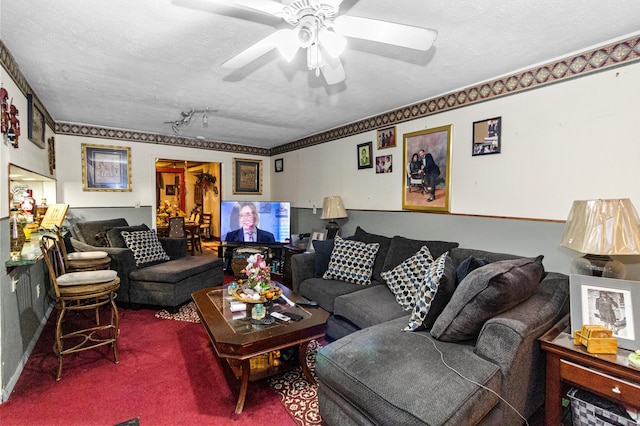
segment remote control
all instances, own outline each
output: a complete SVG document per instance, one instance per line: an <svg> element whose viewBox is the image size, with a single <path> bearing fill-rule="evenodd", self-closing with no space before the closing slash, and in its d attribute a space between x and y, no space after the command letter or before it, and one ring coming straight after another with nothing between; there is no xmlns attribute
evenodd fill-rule
<svg viewBox="0 0 640 426"><path fill-rule="evenodd" d="M270 315L275 318L286 322L291 321L291 318L282 314L278 312L272 312Z"/></svg>
<svg viewBox="0 0 640 426"><path fill-rule="evenodd" d="M295 321L299 321L303 319L303 316L295 313L289 312L283 312L283 316L284 315Z"/></svg>
<svg viewBox="0 0 640 426"><path fill-rule="evenodd" d="M297 301L296 304L300 306L317 307L318 305L318 303L314 301Z"/></svg>

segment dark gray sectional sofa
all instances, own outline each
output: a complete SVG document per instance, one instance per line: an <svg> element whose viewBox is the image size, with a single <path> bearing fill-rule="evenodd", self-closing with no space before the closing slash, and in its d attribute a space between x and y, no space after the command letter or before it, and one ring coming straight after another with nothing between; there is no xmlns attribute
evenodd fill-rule
<svg viewBox="0 0 640 426"><path fill-rule="evenodd" d="M150 231L146 225L129 226L124 218L115 219L81 222L74 224L71 229L69 242L72 250L79 251L103 250L107 252L112 259L111 268L117 271L121 281L117 299L118 303L127 303L132 306L145 305L162 306L173 312L181 305L190 300L192 293L203 288L221 285L223 280L223 260L216 257L188 256L186 239L158 238L169 259L150 263L146 265L137 265L132 251L125 243L122 232Z"/></svg>
<svg viewBox="0 0 640 426"><path fill-rule="evenodd" d="M322 278L316 269L326 267L333 242L318 242L316 252L292 256L293 289L331 313L327 329L327 338L333 341L317 353L316 366L319 382L318 396L321 416L327 425L512 425L523 424L545 401L545 362L537 339L568 312L569 283L567 275L543 271L541 258L530 259L512 255L462 248L458 244L439 241L419 241L398 236L391 238L370 233L358 228L352 239L380 244L373 269L372 283L366 286ZM435 258L448 251L447 268L423 326L414 331L404 331L412 312L403 310L380 274L393 268L418 251L425 244ZM480 259L474 271L463 270ZM448 276L449 283L443 283L444 276ZM508 300L515 293L516 300Z"/></svg>

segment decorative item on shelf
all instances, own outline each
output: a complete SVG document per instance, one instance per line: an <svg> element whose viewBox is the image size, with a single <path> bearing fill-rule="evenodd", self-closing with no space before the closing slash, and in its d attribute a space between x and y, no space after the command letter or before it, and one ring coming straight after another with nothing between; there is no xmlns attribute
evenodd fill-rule
<svg viewBox="0 0 640 426"><path fill-rule="evenodd" d="M269 267L261 254L256 253L250 256L247 260L247 264L244 271L247 277L247 280L239 280L239 287L231 292L235 298L246 303L265 303L269 300L277 299L282 294L282 290L271 282L271 271Z"/></svg>
<svg viewBox="0 0 640 426"><path fill-rule="evenodd" d="M574 345L583 345L589 353L609 354L613 354L617 353L617 339L613 337L613 331L602 325L583 325L581 330L574 330Z"/></svg>
<svg viewBox="0 0 640 426"><path fill-rule="evenodd" d="M574 201L566 223L561 245L585 254L572 262L572 273L602 277L624 279L626 275L626 268L622 262L613 259L611 255L640 255L640 220L634 207L629 199L596 199L594 200L580 200Z"/></svg>
<svg viewBox="0 0 640 426"><path fill-rule="evenodd" d="M21 256L21 253L25 243L26 239L22 224L19 217L20 211L17 209L11 209L10 232L10 252L11 260L19 260Z"/></svg>
<svg viewBox="0 0 640 426"><path fill-rule="evenodd" d="M218 196L219 192L217 186L216 187L217 177L206 172L202 172L197 175L196 185L202 188L203 192L206 194L207 191L213 191L214 195Z"/></svg>
<svg viewBox="0 0 640 426"><path fill-rule="evenodd" d="M342 200L340 196L326 196L323 201L323 207L321 219L330 219L326 226L327 232L326 239L334 239L339 230L339 224L334 220L336 219L349 217L348 216Z"/></svg>
<svg viewBox="0 0 640 426"><path fill-rule="evenodd" d="M636 368L640 368L640 350L636 350L636 351L630 354L628 358L629 360L629 364L634 367Z"/></svg>

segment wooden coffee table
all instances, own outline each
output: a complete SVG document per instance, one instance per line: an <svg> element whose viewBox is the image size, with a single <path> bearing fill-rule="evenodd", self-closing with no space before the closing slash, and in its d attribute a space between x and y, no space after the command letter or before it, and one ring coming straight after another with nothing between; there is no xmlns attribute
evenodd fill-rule
<svg viewBox="0 0 640 426"><path fill-rule="evenodd" d="M306 351L310 341L325 337L326 322L329 316L328 312L319 307L313 308L292 307L284 303L273 303L272 311L289 311L303 316L302 320L285 323L278 320L272 325L263 325L251 323L251 314L245 311L239 312L231 312L226 286L202 289L192 294L201 321L219 358L227 360L237 379L241 379L241 386L235 412L239 414L243 410L249 381L259 380L294 368L298 362L272 361L267 355L272 352L299 345L299 362L306 378L310 383L315 384L306 362ZM293 301L306 300L279 283L275 283L283 290L284 295Z"/></svg>

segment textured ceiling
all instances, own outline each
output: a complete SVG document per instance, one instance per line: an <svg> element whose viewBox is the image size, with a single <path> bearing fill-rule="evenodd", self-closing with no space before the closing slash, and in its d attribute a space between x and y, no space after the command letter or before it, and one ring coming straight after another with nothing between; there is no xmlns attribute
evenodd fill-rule
<svg viewBox="0 0 640 426"><path fill-rule="evenodd" d="M560 57L640 32L640 2L636 0L605 2L598 0L568 1L543 0L531 1L485 0L481 1L409 0L391 2L380 0L344 0L340 10L346 14L436 29L439 34L434 46L425 53L352 38L341 57L348 80L332 87L306 69L305 55L301 52L288 64L274 51L238 71L221 68L222 63L286 24L275 18L205 0L0 0L0 37L14 57L23 75L55 121L173 135L169 121L179 120L181 111L210 108L208 127L204 127L199 114L179 135L267 148L282 145L322 131Z"/></svg>

